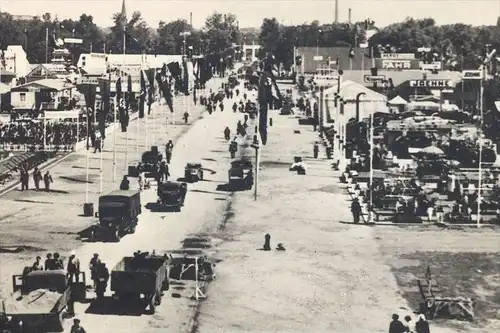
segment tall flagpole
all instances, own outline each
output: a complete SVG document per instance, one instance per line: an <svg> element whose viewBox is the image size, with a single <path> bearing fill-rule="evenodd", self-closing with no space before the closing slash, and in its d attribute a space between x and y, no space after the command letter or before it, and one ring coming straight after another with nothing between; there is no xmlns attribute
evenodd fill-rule
<svg viewBox="0 0 500 333"><path fill-rule="evenodd" d="M114 126L113 136L113 181L116 181L116 134L117 130L116 126L117 110L117 98L116 93L114 98L113 119L113 128ZM111 78L110 80L110 92L111 90Z"/></svg>
<svg viewBox="0 0 500 333"><path fill-rule="evenodd" d="M370 134L369 132L370 138L370 182L369 187L370 185L369 192L370 190L368 213L368 223L372 223L372 215L373 193L373 183L374 171L373 167L374 151L374 133L373 110L370 116Z"/></svg>
<svg viewBox="0 0 500 333"><path fill-rule="evenodd" d="M43 111L43 138L44 152L47 148L47 144L46 123L46 111Z"/></svg>
<svg viewBox="0 0 500 333"><path fill-rule="evenodd" d="M121 75L122 74L124 73L126 49L126 24L124 21L123 34L123 51ZM127 128L126 134L125 155L125 172L128 173L128 130ZM126 100L125 104L127 107L126 113L130 118L129 111L129 104ZM127 92L128 90L128 79L127 81ZM127 98L131 98L129 97L127 93Z"/></svg>
<svg viewBox="0 0 500 333"><path fill-rule="evenodd" d="M86 153L86 157L85 155L86 161L86 180L85 199L85 203L88 203L89 201L89 148L87 145ZM87 126L87 130L86 133L88 138L89 136L89 132L90 128L91 127ZM87 116L86 118L87 120L87 124L88 126L89 121L88 116L88 108L87 111Z"/></svg>

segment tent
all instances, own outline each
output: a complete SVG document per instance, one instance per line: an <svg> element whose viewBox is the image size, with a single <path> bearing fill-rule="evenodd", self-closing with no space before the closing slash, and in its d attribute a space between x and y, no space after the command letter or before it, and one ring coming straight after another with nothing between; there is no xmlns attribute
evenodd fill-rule
<svg viewBox="0 0 500 333"><path fill-rule="evenodd" d="M371 114L378 112L389 113L390 111L387 105L387 97L362 85L352 81L345 81L340 83L340 90L337 84L327 89L325 89L324 94L326 101L326 107L329 113L335 112L334 101L336 92L339 92L338 96L341 96L345 104L341 108L347 120L356 117L356 99L359 98L359 119L367 118ZM330 114L331 118L335 118L335 114Z"/></svg>
<svg viewBox="0 0 500 333"><path fill-rule="evenodd" d="M400 96L398 95L389 101L388 104L394 106L403 106L408 104L408 102Z"/></svg>

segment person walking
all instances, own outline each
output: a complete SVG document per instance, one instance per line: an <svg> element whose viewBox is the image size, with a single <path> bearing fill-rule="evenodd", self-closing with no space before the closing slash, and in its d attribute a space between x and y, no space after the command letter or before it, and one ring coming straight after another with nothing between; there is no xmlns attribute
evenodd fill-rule
<svg viewBox="0 0 500 333"><path fill-rule="evenodd" d="M41 172L38 168L39 167L35 167L34 171L33 172L33 179L36 191L37 189L37 192L40 188L40 180L41 182L43 178Z"/></svg>
<svg viewBox="0 0 500 333"><path fill-rule="evenodd" d="M44 183L46 192L50 192L50 184L54 183L53 182L52 176L50 174L47 170L44 176Z"/></svg>

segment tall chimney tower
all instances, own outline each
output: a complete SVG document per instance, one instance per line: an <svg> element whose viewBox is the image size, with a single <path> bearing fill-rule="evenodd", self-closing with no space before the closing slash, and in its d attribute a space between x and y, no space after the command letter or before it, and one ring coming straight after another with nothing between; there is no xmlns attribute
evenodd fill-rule
<svg viewBox="0 0 500 333"><path fill-rule="evenodd" d="M192 19L193 15L191 11L190 13L190 22L189 20L191 28L192 26L193 22L192 24Z"/></svg>
<svg viewBox="0 0 500 333"><path fill-rule="evenodd" d="M339 7L339 0L335 0L335 23L338 23L338 19Z"/></svg>
<svg viewBox="0 0 500 333"><path fill-rule="evenodd" d="M350 7L348 10L348 23L351 24L351 18L352 10Z"/></svg>

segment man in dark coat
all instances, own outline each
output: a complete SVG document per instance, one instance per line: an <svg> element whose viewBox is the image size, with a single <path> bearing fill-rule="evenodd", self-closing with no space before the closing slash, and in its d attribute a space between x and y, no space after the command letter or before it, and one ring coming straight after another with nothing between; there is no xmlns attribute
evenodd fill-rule
<svg viewBox="0 0 500 333"><path fill-rule="evenodd" d="M53 183L53 180L49 172L50 171L46 171L45 175L44 176L44 180L45 190L48 192L50 192L50 184Z"/></svg>
<svg viewBox="0 0 500 333"><path fill-rule="evenodd" d="M33 179L35 187L35 188L38 192L39 188L40 184L39 184L42 180L42 176L41 171L37 168L39 167L35 167L34 171L33 172Z"/></svg>
<svg viewBox="0 0 500 333"><path fill-rule="evenodd" d="M353 220L355 224L359 223L360 219L361 211L361 206L357 198L354 198L351 205L351 211L353 216Z"/></svg>
<svg viewBox="0 0 500 333"><path fill-rule="evenodd" d="M405 328L402 322L400 320L399 322L399 317L397 314L393 314L392 317L393 320L392 321L390 324L389 331L389 333L405 333Z"/></svg>
<svg viewBox="0 0 500 333"><path fill-rule="evenodd" d="M23 167L22 169L21 167L20 173L21 191L28 190L29 188L29 175L26 169Z"/></svg>

